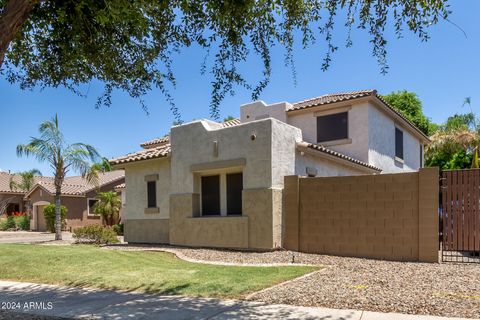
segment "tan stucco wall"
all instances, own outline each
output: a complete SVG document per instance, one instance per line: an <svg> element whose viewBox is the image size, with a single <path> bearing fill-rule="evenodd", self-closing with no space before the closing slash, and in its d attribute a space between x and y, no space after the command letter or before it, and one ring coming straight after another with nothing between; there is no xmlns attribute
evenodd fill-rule
<svg viewBox="0 0 480 320"><path fill-rule="evenodd" d="M170 158L162 158L158 159L136 162L125 166L125 197L126 201L123 213L123 220L154 219L169 219L170 173ZM145 208L147 208L147 184L144 177L153 174L158 174L157 187L157 202L159 209L159 213L145 213Z"/></svg>
<svg viewBox="0 0 480 320"><path fill-rule="evenodd" d="M129 243L169 243L169 219L157 219L153 220L149 219L132 219L124 221L124 240Z"/></svg>
<svg viewBox="0 0 480 320"><path fill-rule="evenodd" d="M285 220L284 246L288 249L314 253L352 256L393 260L438 262L438 168L427 168L418 172L367 176L307 178L285 177Z"/></svg>

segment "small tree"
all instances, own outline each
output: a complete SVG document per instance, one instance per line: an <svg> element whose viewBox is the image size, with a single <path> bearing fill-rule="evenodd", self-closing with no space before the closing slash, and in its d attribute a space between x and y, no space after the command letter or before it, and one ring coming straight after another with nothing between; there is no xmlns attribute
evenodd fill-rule
<svg viewBox="0 0 480 320"><path fill-rule="evenodd" d="M13 175L10 179L10 189L15 190L20 190L26 192L27 192L33 188L35 182L34 179L35 176L42 176L41 172L37 169L30 169L32 170L21 172L20 172L16 175L20 176L20 180L19 182L14 180L14 176ZM29 200L25 201L27 209L28 215L30 215L31 211L31 205Z"/></svg>
<svg viewBox="0 0 480 320"><path fill-rule="evenodd" d="M51 233L56 232L56 206L55 204L51 204L44 207L44 215L47 228L48 231L53 232ZM61 205L60 209L61 215L61 221L62 229L65 223L65 219L68 212L68 210L65 206Z"/></svg>
<svg viewBox="0 0 480 320"><path fill-rule="evenodd" d="M60 129L57 114L52 120L43 122L39 128L40 138L34 138L33 136L28 144L21 144L17 146L17 156L27 155L35 157L38 161L49 163L54 172L55 198L56 212L55 225L56 233L55 240L62 240L61 230L62 226L60 213L61 199L61 188L67 173L71 170L78 172L84 177L91 180L95 180L97 173L95 173L96 167L91 165L100 157L95 148L87 144L81 143L68 144L65 139Z"/></svg>
<svg viewBox="0 0 480 320"><path fill-rule="evenodd" d="M101 215L107 225L111 226L118 220L119 214L121 208L122 202L119 196L114 192L101 192L97 194L98 202L94 206L93 210L94 214Z"/></svg>

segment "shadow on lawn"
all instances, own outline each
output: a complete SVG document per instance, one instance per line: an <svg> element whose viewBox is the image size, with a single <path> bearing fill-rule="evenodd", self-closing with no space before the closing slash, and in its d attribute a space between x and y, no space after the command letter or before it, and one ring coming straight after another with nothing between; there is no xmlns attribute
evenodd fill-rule
<svg viewBox="0 0 480 320"><path fill-rule="evenodd" d="M209 319L213 318L230 319L325 319L333 320L338 319L359 319L358 313L352 312L341 317L334 315L316 316L304 309L294 309L289 307L267 306L262 303L231 300L225 300L202 298L193 298L178 296L165 296L104 290L96 290L28 284L17 286L0 288L0 300L5 302L12 301L18 302L22 305L26 302L53 302L53 308L49 310L43 309L17 309L16 312L47 316L54 316L68 318L74 318L117 319L134 319L138 318L147 319ZM169 289L172 294L186 286L181 285L176 288Z"/></svg>

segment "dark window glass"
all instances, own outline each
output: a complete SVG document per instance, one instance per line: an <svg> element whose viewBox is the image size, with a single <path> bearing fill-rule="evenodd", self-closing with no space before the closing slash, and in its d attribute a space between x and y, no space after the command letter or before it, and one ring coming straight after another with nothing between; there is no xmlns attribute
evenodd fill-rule
<svg viewBox="0 0 480 320"><path fill-rule="evenodd" d="M424 146L420 145L420 154L419 165L421 169L423 166L423 162L422 164L423 160L422 162L423 158L422 156L423 154L423 147Z"/></svg>
<svg viewBox="0 0 480 320"><path fill-rule="evenodd" d="M242 201L243 179L243 173L236 173L234 174L226 174L227 182L227 215L242 215Z"/></svg>
<svg viewBox="0 0 480 320"><path fill-rule="evenodd" d="M151 181L147 182L147 200L148 208L155 208L157 207L156 190L156 181Z"/></svg>
<svg viewBox="0 0 480 320"><path fill-rule="evenodd" d="M395 156L398 158L403 159L403 133L400 129L396 128L395 129Z"/></svg>
<svg viewBox="0 0 480 320"><path fill-rule="evenodd" d="M220 175L214 176L205 176L201 178L202 215L220 215Z"/></svg>
<svg viewBox="0 0 480 320"><path fill-rule="evenodd" d="M348 112L344 112L335 114L317 117L317 142L323 142L344 139L348 139Z"/></svg>
<svg viewBox="0 0 480 320"><path fill-rule="evenodd" d="M88 213L90 214L94 214L94 208L95 204L99 201L96 199L88 199Z"/></svg>

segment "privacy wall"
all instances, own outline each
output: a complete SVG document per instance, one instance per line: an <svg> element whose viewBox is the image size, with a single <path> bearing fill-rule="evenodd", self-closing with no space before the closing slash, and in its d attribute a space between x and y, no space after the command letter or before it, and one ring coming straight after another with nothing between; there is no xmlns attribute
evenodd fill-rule
<svg viewBox="0 0 480 320"><path fill-rule="evenodd" d="M438 262L438 168L423 168L419 172L361 176L307 178L295 176L286 176L284 190L284 217L283 244L286 249L305 252L406 261Z"/></svg>

